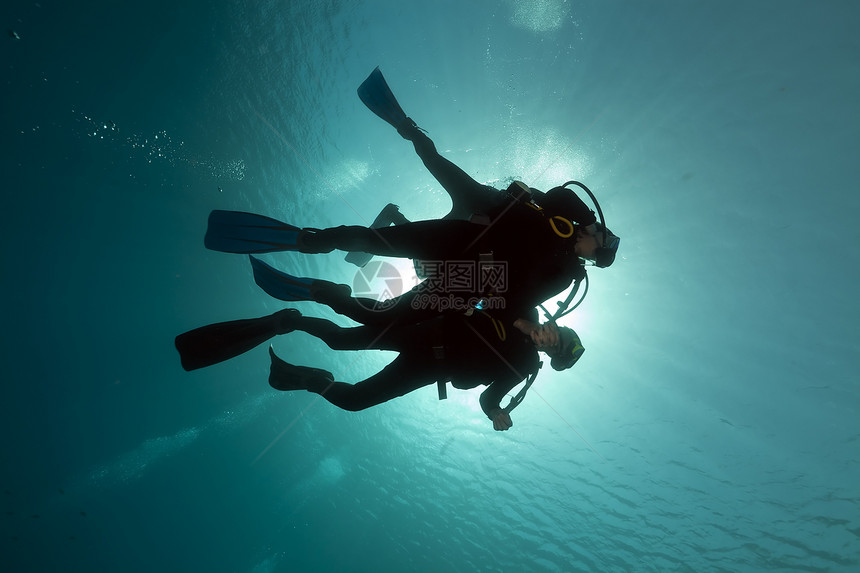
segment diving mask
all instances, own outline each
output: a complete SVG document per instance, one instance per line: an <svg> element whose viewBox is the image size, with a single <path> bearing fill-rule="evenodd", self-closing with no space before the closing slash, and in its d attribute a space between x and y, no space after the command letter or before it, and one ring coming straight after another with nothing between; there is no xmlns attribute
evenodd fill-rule
<svg viewBox="0 0 860 573"><path fill-rule="evenodd" d="M595 266L602 268L609 267L614 262L620 243L620 238L600 223L597 223L597 228L603 235L603 240L601 245L595 251L594 260Z"/></svg>

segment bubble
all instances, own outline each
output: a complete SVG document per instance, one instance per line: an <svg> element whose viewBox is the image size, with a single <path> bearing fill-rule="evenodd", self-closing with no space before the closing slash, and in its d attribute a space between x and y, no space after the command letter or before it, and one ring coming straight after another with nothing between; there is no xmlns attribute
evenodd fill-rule
<svg viewBox="0 0 860 573"><path fill-rule="evenodd" d="M175 139L165 129L149 135L144 135L136 133L124 134L113 120L103 121L96 121L91 117L73 110L71 111L84 126L84 132L87 137L110 143L120 148L131 150L129 158L133 160L141 160L147 164L167 164L173 167L185 167L214 179L234 181L242 181L245 177L246 165L243 159L226 160L187 149L184 141Z"/></svg>
<svg viewBox="0 0 860 573"><path fill-rule="evenodd" d="M511 22L516 26L538 33L549 32L560 29L569 17L569 5L563 0L515 0L512 7Z"/></svg>

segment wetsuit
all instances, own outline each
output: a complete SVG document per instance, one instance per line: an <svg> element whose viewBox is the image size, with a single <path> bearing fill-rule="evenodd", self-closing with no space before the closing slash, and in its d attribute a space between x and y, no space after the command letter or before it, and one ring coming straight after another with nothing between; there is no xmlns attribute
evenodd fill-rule
<svg viewBox="0 0 860 573"><path fill-rule="evenodd" d="M362 251L379 255L410 258L446 264L450 263L482 265L481 256L489 253L498 273L493 284L483 284L479 272L473 285L459 284L458 291L463 299L480 298L489 294L504 298L504 308L511 312L526 312L566 289L574 278L580 277L583 269L578 257L573 253L573 239L561 237L555 233L544 215L525 204L515 204L488 226L459 220L438 220L422 221L373 230L357 226L344 226L325 229L307 235L303 249L307 252L327 252L333 249ZM439 283L453 278L447 275L442 277L433 277L409 293L412 302L418 293L447 294L452 292L450 285ZM424 304L419 300L419 309L432 305L432 300Z"/></svg>
<svg viewBox="0 0 860 573"><path fill-rule="evenodd" d="M501 399L526 377L538 369L538 353L530 338L513 326L513 319L496 318L477 310L471 316L448 314L415 324L387 326L364 326L344 328L324 319L303 316L292 324L295 328L322 339L330 348L337 350L357 350L374 349L398 351L398 357L378 373L358 383L333 382L323 378L306 380L306 389L319 394L334 405L346 410L357 411L385 402L441 380L450 380L455 388L468 389L483 385L489 386L481 395L480 404L487 416L500 406ZM527 319L536 320L536 312L533 308ZM273 365L272 376L278 377L278 367Z"/></svg>
<svg viewBox="0 0 860 573"><path fill-rule="evenodd" d="M429 279L401 296L385 301L349 297L339 288L320 288L315 300L328 305L338 313L364 324L412 323L431 318L439 313L438 297L455 294L462 300L479 299L490 293L504 298L504 309L509 312L527 312L567 288L573 279L584 276L583 264L573 252L572 239L560 239L549 224L549 216L558 215L582 226L589 226L596 221L594 213L569 189L557 186L546 193L530 188L532 200L544 210L539 212L507 191L480 184L453 163L439 154L433 141L414 125L401 130L401 135L413 143L416 152L428 170L451 196L452 210L443 219L450 222L429 221L397 224L399 231L378 229L369 235L352 227L340 227L330 235L339 235L337 248L362 250L348 245L364 245L367 252L440 260L481 258L479 254L493 252L492 259L507 265L507 283L504 291L476 287L453 292L443 284L447 277L433 277L433 269L429 269ZM335 286L327 281L318 281L319 286ZM484 221L470 226L466 221Z"/></svg>

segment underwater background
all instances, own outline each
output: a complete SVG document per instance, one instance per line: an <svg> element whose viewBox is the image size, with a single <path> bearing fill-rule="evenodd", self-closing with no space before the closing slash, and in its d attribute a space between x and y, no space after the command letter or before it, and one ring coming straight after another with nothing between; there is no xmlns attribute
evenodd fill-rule
<svg viewBox="0 0 860 573"><path fill-rule="evenodd" d="M857 284L860 277L860 39L856 1L403 1L12 2L2 5L2 207L0 213L2 340L0 571L218 571L281 572L860 571L860 399ZM576 178L595 191L610 227L623 238L618 260L610 269L591 269L589 296L564 323L577 329L588 351L573 370L560 374L545 367L507 432L495 432L476 402L480 391L453 391L440 403L432 386L364 412L342 412L311 393L279 393L268 387L266 345L226 363L186 374L173 345L175 335L203 324L264 315L285 306L255 287L246 257L207 251L201 243L210 209L245 210L302 225L366 224L390 201L412 219L441 217L451 203L406 142L362 105L354 90L378 64L407 113L429 132L442 153L478 180L502 187L516 177L542 190ZM362 380L394 358L387 352L336 353L303 333L275 338L274 347L289 362L327 368L347 382ZM280 252L264 259L294 274L353 284L359 271L337 254L314 256ZM352 324L320 305L295 303L304 313Z"/></svg>

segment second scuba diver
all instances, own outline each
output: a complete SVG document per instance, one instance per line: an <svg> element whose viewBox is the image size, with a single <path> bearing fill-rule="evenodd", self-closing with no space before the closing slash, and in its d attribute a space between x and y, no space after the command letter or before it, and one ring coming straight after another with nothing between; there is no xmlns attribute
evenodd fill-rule
<svg viewBox="0 0 860 573"><path fill-rule="evenodd" d="M176 342L185 370L201 368L236 356L279 334L301 330L321 339L333 350L358 350L375 349L396 351L400 354L379 373L354 384L338 381L326 370L289 364L278 357L271 348L270 385L280 391L306 390L320 395L333 404L345 410L356 411L377 405L434 383L440 383L440 398L444 398L444 384L449 380L456 389L467 389L486 384L487 388L481 395L479 405L498 431L512 427L510 412L520 403L540 368L538 350L550 355L552 368L561 371L571 367L584 352L580 339L572 329L549 323L538 325L536 309L521 319L507 312L495 313L478 310L471 313L444 314L415 323L397 323L344 328L324 319L302 316L296 309L286 309L265 317L209 325L178 335ZM273 284L288 276L253 258L256 281ZM526 387L505 407L500 406L502 398L527 377ZM296 301L300 295L298 285L287 283ZM304 300L311 298L309 285Z"/></svg>

